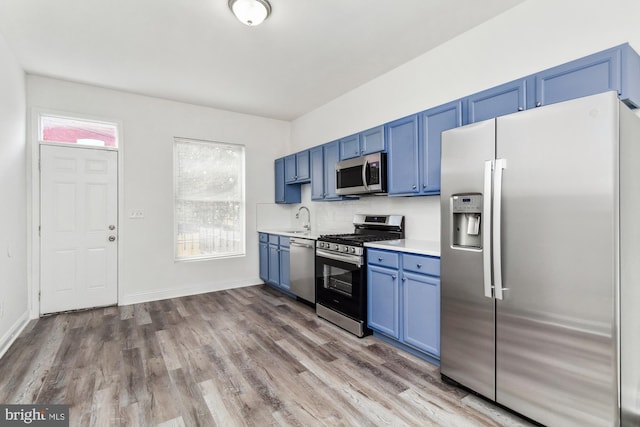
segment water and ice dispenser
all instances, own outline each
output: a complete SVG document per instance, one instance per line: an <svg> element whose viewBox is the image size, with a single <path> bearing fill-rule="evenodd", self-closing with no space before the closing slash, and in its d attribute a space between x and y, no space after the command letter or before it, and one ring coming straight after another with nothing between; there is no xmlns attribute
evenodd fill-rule
<svg viewBox="0 0 640 427"><path fill-rule="evenodd" d="M453 247L482 249L482 244L481 223L483 200L482 194L458 194L451 197L452 231L452 241Z"/></svg>

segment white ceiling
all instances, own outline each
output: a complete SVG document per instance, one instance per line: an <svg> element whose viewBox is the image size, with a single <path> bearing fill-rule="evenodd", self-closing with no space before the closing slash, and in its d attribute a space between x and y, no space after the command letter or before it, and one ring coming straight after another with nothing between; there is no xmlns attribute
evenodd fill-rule
<svg viewBox="0 0 640 427"><path fill-rule="evenodd" d="M228 8L225 0L0 0L0 31L26 72L239 112L287 120L291 120L404 63L520 3L525 0L271 0L273 14L259 27L248 27L237 21Z"/></svg>

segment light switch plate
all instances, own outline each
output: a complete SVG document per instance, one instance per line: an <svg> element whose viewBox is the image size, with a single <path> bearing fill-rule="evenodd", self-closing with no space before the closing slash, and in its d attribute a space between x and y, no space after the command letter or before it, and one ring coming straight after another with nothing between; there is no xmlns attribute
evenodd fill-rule
<svg viewBox="0 0 640 427"><path fill-rule="evenodd" d="M132 219L140 219L144 218L144 210L142 209L131 209L129 214L129 218Z"/></svg>

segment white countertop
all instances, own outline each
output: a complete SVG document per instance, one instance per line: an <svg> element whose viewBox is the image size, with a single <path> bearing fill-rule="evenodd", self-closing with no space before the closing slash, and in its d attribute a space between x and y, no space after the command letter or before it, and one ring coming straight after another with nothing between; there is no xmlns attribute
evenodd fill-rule
<svg viewBox="0 0 640 427"><path fill-rule="evenodd" d="M278 235L292 237L297 237L307 239L317 240L317 239L321 234L317 232L298 229L289 229L285 230L279 229L259 229L258 232L261 233L275 234Z"/></svg>
<svg viewBox="0 0 640 427"><path fill-rule="evenodd" d="M365 243L365 247L397 251L431 256L440 257L440 242L436 241L405 239L401 239L395 240Z"/></svg>

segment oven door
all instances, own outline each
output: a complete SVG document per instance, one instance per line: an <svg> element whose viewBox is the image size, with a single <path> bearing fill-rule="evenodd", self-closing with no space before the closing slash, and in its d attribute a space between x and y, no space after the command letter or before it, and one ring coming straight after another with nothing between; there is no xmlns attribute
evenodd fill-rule
<svg viewBox="0 0 640 427"><path fill-rule="evenodd" d="M366 303L363 257L330 252L320 249L316 249L316 302L357 320L367 320L365 311Z"/></svg>

